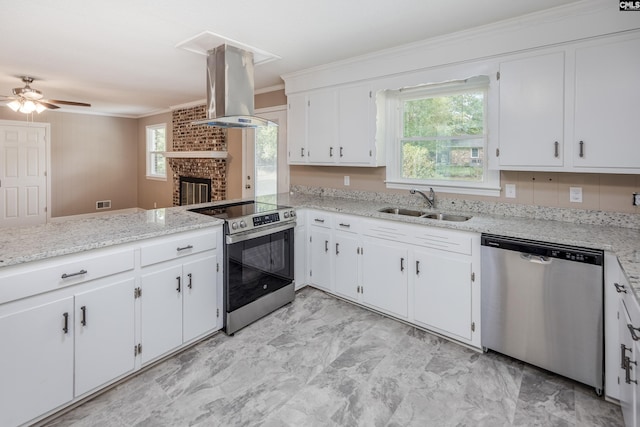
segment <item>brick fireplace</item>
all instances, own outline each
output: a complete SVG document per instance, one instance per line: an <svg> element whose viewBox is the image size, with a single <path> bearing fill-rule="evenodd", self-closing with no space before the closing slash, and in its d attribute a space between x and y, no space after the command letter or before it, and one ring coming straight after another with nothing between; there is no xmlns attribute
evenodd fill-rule
<svg viewBox="0 0 640 427"><path fill-rule="evenodd" d="M173 155L177 152L222 151L227 151L226 130L220 128L203 125L191 125L192 121L206 119L206 105L196 106L196 107L174 110L172 119L173 127ZM173 172L173 206L180 206L180 177L211 179L211 200L216 201L226 199L226 189L227 161L223 158L207 158L173 157L167 159L170 167Z"/></svg>

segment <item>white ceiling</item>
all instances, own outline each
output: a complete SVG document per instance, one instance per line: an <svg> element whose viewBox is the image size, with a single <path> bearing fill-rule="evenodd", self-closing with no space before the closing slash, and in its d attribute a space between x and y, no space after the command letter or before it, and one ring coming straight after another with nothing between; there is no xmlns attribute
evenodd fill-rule
<svg viewBox="0 0 640 427"><path fill-rule="evenodd" d="M92 103L91 113L137 117L203 99L206 95L205 56L176 47L180 43L208 30L282 58L255 67L256 90L282 84L280 75L502 20L569 3L576 0L238 0L118 0L98 1L76 0L0 0L2 22L0 28L0 95L11 95L11 88L24 86L18 76L27 75L37 79L32 85L48 98ZM65 107L64 111L79 111L82 107Z"/></svg>

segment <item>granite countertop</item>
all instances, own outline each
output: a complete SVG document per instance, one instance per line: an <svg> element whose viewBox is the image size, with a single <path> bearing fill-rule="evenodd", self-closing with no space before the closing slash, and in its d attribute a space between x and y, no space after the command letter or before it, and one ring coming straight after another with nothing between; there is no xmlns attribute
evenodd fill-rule
<svg viewBox="0 0 640 427"><path fill-rule="evenodd" d="M23 263L115 245L192 230L200 229L222 224L223 220L194 213L178 208L166 208L123 214L103 215L92 217L55 221L42 225L2 229L0 236L0 268Z"/></svg>
<svg viewBox="0 0 640 427"><path fill-rule="evenodd" d="M400 206L383 201L375 201L305 194L281 194L278 199L278 204L288 205L298 208L311 208L380 219L393 220L409 223L481 233L486 233L499 235L610 251L617 256L631 286L640 301L640 230L621 227L585 224L560 221L512 217L471 212L465 212L471 219L464 222L453 222L383 213L378 210L389 206L416 209L415 205ZM421 209L427 211L461 214L461 211L441 209Z"/></svg>

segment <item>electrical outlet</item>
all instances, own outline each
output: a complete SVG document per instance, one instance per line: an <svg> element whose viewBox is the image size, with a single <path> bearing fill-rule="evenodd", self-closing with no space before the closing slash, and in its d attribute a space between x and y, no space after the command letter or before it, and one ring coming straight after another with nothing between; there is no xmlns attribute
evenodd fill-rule
<svg viewBox="0 0 640 427"><path fill-rule="evenodd" d="M633 193L633 206L640 206L640 193Z"/></svg>
<svg viewBox="0 0 640 427"><path fill-rule="evenodd" d="M570 202L581 203L582 203L582 187L570 187L569 190Z"/></svg>
<svg viewBox="0 0 640 427"><path fill-rule="evenodd" d="M516 198L516 185L514 184L505 184L505 197L508 198Z"/></svg>
<svg viewBox="0 0 640 427"><path fill-rule="evenodd" d="M345 186L349 186L350 184L350 176L344 176L344 184Z"/></svg>

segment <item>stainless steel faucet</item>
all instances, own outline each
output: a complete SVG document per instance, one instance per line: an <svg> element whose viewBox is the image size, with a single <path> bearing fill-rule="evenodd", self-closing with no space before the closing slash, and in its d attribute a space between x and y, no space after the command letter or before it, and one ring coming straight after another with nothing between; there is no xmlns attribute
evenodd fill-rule
<svg viewBox="0 0 640 427"><path fill-rule="evenodd" d="M430 208L435 208L435 194L434 189L430 187L428 196L424 193L423 192L416 189L411 189L409 190L410 194L415 194L417 193L421 195L426 201Z"/></svg>

